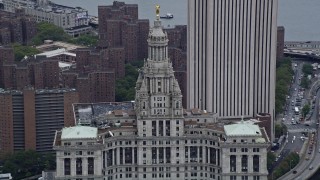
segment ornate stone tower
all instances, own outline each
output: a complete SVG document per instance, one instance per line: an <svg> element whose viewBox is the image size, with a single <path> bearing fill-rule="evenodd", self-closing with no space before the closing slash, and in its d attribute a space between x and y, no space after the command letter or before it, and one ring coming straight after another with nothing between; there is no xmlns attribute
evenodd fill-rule
<svg viewBox="0 0 320 180"><path fill-rule="evenodd" d="M137 116L138 126L138 131L140 135L146 134L146 136L151 136L151 132L147 133L140 130L143 125L142 121L149 121L157 120L156 125L154 123L154 128L162 126L163 121L159 122L158 120L166 120L164 121L174 120L183 119L182 96L178 83L174 75L172 64L168 56L168 39L167 34L163 31L161 23L159 19L159 7L157 7L157 18L154 22L154 27L150 29L148 37L148 57L144 64L143 68L140 72L136 85L136 95L135 108ZM163 133L157 132L156 135L160 135ZM168 136L173 135L170 132ZM168 122L168 126L172 122ZM150 123L150 129L151 127L151 121ZM163 134L167 134L164 131ZM165 127L164 123L163 127Z"/></svg>

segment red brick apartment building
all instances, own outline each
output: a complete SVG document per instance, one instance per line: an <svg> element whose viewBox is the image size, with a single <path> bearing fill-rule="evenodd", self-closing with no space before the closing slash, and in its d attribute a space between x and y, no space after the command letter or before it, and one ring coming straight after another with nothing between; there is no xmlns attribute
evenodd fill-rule
<svg viewBox="0 0 320 180"><path fill-rule="evenodd" d="M169 57L172 62L172 65L174 70L175 76L179 84L183 98L183 107L186 107L186 101L187 73L187 26L185 25L179 25L169 29L164 29L165 33L166 31L169 39L168 46L168 53Z"/></svg>
<svg viewBox="0 0 320 180"><path fill-rule="evenodd" d="M142 60L147 57L147 41L149 30L149 20L138 20L138 4L125 4L124 2L120 2L114 1L113 5L107 6L98 6L99 26L99 48L124 48L125 60L126 63L138 60Z"/></svg>
<svg viewBox="0 0 320 180"><path fill-rule="evenodd" d="M23 9L18 9L17 8L16 13L12 13L3 11L0 11L0 45L7 45L11 43L18 43L27 45L31 43L31 39L35 36L37 31L36 26L36 22L34 18L30 16L26 16Z"/></svg>

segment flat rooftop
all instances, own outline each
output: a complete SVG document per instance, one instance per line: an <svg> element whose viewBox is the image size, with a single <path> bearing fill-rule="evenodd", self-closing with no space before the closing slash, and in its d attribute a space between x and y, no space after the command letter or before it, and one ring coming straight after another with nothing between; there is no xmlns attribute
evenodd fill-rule
<svg viewBox="0 0 320 180"><path fill-rule="evenodd" d="M66 127L62 129L61 141L62 140L73 139L94 139L98 137L98 129L94 127L82 126L75 126L73 127Z"/></svg>
<svg viewBox="0 0 320 180"><path fill-rule="evenodd" d="M243 121L243 120L236 124L226 125L224 126L224 130L227 136L262 136L262 134L258 125L253 124L253 122Z"/></svg>
<svg viewBox="0 0 320 180"><path fill-rule="evenodd" d="M35 90L35 94L51 94L55 93L72 92L76 92L76 89L60 88L62 89L37 89ZM17 90L8 90L0 88L0 94L23 94L23 91Z"/></svg>
<svg viewBox="0 0 320 180"><path fill-rule="evenodd" d="M57 56L62 55L66 55L74 57L76 57L76 54L74 53L67 52L66 48L60 48L55 50L49 51L48 51L35 55L38 56L46 56L48 58Z"/></svg>
<svg viewBox="0 0 320 180"><path fill-rule="evenodd" d="M52 49L56 49L63 48L67 50L65 51L71 51L75 50L79 48L87 48L84 46L82 46L74 44L58 41L55 41L52 43L45 44L35 47L39 50L43 52L52 51Z"/></svg>
<svg viewBox="0 0 320 180"><path fill-rule="evenodd" d="M123 113L128 113L128 116L131 115L130 111L133 111L134 105L132 102L108 102L104 103L79 103L73 104L74 110L75 116L76 114L76 119L81 123L91 123L92 120L97 119L100 117L105 117L109 114L114 113L116 113L116 115L126 115Z"/></svg>

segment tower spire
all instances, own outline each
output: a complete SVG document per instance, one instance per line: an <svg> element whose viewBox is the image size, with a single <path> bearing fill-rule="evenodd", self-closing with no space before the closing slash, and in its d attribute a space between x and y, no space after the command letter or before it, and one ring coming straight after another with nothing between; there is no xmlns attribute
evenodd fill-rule
<svg viewBox="0 0 320 180"><path fill-rule="evenodd" d="M156 6L156 19L159 20L160 18L160 14L159 16L160 12L160 5L156 5L155 8Z"/></svg>
<svg viewBox="0 0 320 180"><path fill-rule="evenodd" d="M183 115L183 109L181 105L182 99L181 91L178 83L174 75L172 64L168 56L168 37L166 32L164 32L159 19L159 10L160 6L157 4L156 9L157 20L154 21L154 26L150 29L147 42L148 42L148 57L137 80L135 108L138 115L138 119L146 117L155 118L169 118L167 117L181 118Z"/></svg>

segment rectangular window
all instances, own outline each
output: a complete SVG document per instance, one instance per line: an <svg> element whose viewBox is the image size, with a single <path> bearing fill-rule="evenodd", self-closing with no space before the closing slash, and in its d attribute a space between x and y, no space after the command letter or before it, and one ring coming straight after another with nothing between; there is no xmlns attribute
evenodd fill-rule
<svg viewBox="0 0 320 180"><path fill-rule="evenodd" d="M230 176L230 180L236 180L236 176Z"/></svg>
<svg viewBox="0 0 320 180"><path fill-rule="evenodd" d="M67 175L70 175L71 173L70 174L71 170L70 158L66 158L65 160L64 158L64 169L65 173L63 174Z"/></svg>
<svg viewBox="0 0 320 180"><path fill-rule="evenodd" d="M253 180L260 180L260 176L253 176Z"/></svg>
<svg viewBox="0 0 320 180"><path fill-rule="evenodd" d="M241 152L248 152L248 148L241 148Z"/></svg>
<svg viewBox="0 0 320 180"><path fill-rule="evenodd" d="M88 173L89 175L93 175L94 173L94 158L90 157L88 159Z"/></svg>
<svg viewBox="0 0 320 180"><path fill-rule="evenodd" d="M248 180L248 176L242 176L242 178L240 179L244 180Z"/></svg>

